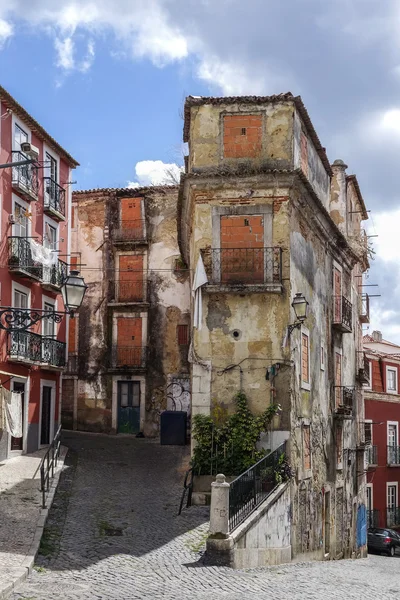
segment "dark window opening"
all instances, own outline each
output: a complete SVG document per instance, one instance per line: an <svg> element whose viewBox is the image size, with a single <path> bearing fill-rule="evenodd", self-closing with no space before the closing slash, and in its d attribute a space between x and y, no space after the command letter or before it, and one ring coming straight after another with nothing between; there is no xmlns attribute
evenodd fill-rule
<svg viewBox="0 0 400 600"><path fill-rule="evenodd" d="M178 345L183 346L187 346L189 342L189 329L188 325L178 325L177 327L177 331Z"/></svg>
<svg viewBox="0 0 400 600"><path fill-rule="evenodd" d="M246 135L246 128L241 128L241 135Z"/></svg>
<svg viewBox="0 0 400 600"><path fill-rule="evenodd" d="M248 219L244 219L244 226L249 226L249 220Z"/></svg>

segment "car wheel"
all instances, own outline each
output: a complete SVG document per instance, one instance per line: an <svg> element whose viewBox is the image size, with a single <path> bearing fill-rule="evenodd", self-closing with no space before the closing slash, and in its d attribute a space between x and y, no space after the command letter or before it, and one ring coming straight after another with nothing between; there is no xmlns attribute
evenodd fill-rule
<svg viewBox="0 0 400 600"><path fill-rule="evenodd" d="M391 546L389 550L389 556L394 557L395 555L395 546Z"/></svg>

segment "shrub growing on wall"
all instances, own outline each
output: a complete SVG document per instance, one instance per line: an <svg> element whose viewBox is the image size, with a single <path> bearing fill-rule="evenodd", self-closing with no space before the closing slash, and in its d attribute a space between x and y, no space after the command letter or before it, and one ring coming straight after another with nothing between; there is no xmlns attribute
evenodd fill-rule
<svg viewBox="0 0 400 600"><path fill-rule="evenodd" d="M260 415L254 416L249 409L246 395L242 391L235 396L236 406L236 412L223 420L204 415L196 415L193 419L193 434L196 444L192 459L192 466L196 475L212 475L218 472L223 473L228 476L238 475L250 467L265 455L265 450L257 450L256 446L262 432L266 431L272 420L280 408L279 404L272 404Z"/></svg>

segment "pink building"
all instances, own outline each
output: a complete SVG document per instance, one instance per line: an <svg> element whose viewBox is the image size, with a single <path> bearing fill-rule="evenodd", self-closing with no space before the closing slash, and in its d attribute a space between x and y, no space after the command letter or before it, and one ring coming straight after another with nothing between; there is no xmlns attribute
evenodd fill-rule
<svg viewBox="0 0 400 600"><path fill-rule="evenodd" d="M55 311L64 311L64 306L60 293L61 283L69 270L70 254L71 172L78 164L8 92L0 86L0 164L23 162L29 158L35 158L33 163L0 169L0 302L1 306ZM0 460L22 452L31 452L50 443L57 427L61 397L61 374L65 363L68 320L65 316L59 324L45 318L24 331L8 332L0 329L0 381L5 389L22 392L23 438L14 438L4 430L0 432Z"/></svg>

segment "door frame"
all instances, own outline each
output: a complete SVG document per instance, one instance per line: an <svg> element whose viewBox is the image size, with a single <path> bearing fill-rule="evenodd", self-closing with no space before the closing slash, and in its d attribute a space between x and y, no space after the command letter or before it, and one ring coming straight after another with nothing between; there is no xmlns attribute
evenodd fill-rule
<svg viewBox="0 0 400 600"><path fill-rule="evenodd" d="M117 434L118 428L118 382L140 382L140 407L139 411L140 417L140 431L143 431L145 419L146 376L137 376L133 374L130 376L113 376L112 385L112 431Z"/></svg>
<svg viewBox="0 0 400 600"><path fill-rule="evenodd" d="M27 448L28 420L29 408L30 386L30 377L20 376L13 376L10 381L10 390L12 391L14 382L23 383L25 386L24 398L23 417L23 435L22 450L11 450L11 434L8 434L8 441L7 458L10 458L24 454L26 454Z"/></svg>
<svg viewBox="0 0 400 600"><path fill-rule="evenodd" d="M40 379L40 405L39 416L38 437L38 441L37 448L44 448L49 445L42 445L41 442L42 416L42 403L43 387L52 387L50 410L50 419L49 438L50 444L54 437L55 410L56 392L56 381L52 380L48 380Z"/></svg>

